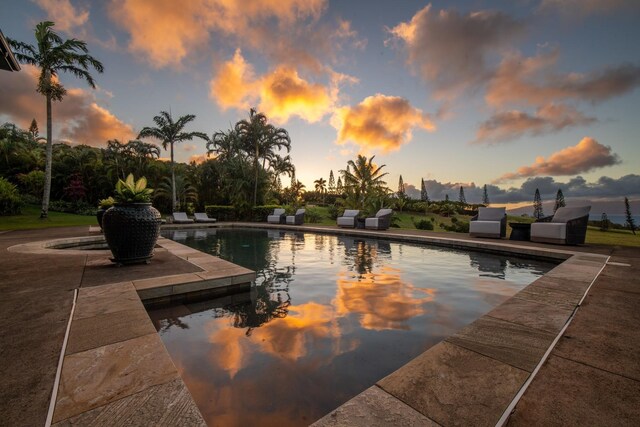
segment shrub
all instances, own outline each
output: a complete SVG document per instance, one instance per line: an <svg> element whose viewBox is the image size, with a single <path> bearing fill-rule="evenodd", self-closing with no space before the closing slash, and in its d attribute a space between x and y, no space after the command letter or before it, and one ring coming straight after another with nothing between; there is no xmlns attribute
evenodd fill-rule
<svg viewBox="0 0 640 427"><path fill-rule="evenodd" d="M23 202L16 186L3 178L0 178L0 215L15 215L20 213Z"/></svg>
<svg viewBox="0 0 640 427"><path fill-rule="evenodd" d="M451 220L452 224L451 225L441 224L442 228L443 228L447 231L461 233L468 233L469 231L469 222L461 221L457 218L452 216Z"/></svg>
<svg viewBox="0 0 640 427"><path fill-rule="evenodd" d="M233 206L217 205L205 205L205 211L209 217L215 218L219 221L234 221L238 219L237 212Z"/></svg>
<svg viewBox="0 0 640 427"><path fill-rule="evenodd" d="M278 205L264 205L262 206L256 206L252 208L252 216L251 221L256 222L265 222L268 215L272 214L274 209L283 208Z"/></svg>
<svg viewBox="0 0 640 427"><path fill-rule="evenodd" d="M425 230L434 230L434 225L432 221L433 220L422 219L421 220L417 222L413 222L416 229Z"/></svg>
<svg viewBox="0 0 640 427"><path fill-rule="evenodd" d="M305 214L305 222L312 223L318 223L322 220L322 215L319 210L312 208L307 208Z"/></svg>
<svg viewBox="0 0 640 427"><path fill-rule="evenodd" d="M58 200L50 202L49 210L57 212L71 213L74 214L91 216L96 214L96 208L88 203L80 201L73 202L67 201Z"/></svg>
<svg viewBox="0 0 640 427"><path fill-rule="evenodd" d="M336 220L340 215L342 210L343 213L345 211L337 205L333 204L334 205L329 205L328 210L329 217L333 220Z"/></svg>

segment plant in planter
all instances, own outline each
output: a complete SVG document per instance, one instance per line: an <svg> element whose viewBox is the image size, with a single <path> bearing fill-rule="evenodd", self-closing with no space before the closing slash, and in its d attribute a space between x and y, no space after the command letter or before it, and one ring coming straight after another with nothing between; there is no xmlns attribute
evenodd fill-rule
<svg viewBox="0 0 640 427"><path fill-rule="evenodd" d="M97 220L99 225L102 231L102 218L105 212L114 205L115 201L113 197L107 197L109 198L101 199L99 202L99 208L96 213Z"/></svg>
<svg viewBox="0 0 640 427"><path fill-rule="evenodd" d="M125 181L119 180L117 184L114 199L116 203L103 214L102 224L106 240L113 255L112 261L120 265L147 262L153 255L153 249L158 239L161 221L161 214L150 204L152 189L148 188L146 178L142 177L136 181L131 173Z"/></svg>

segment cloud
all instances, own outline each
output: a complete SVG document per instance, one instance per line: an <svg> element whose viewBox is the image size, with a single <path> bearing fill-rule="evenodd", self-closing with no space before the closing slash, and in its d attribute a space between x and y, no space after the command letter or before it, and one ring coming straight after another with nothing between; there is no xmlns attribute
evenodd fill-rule
<svg viewBox="0 0 640 427"><path fill-rule="evenodd" d="M640 10L640 4L635 0L542 0L538 10L545 12L557 11L565 15L573 17L578 16L599 15L612 13L619 10L636 11Z"/></svg>
<svg viewBox="0 0 640 427"><path fill-rule="evenodd" d="M566 182L557 181L552 177L547 176L533 177L527 179L518 187L502 188L494 184L487 184L488 195L492 204L503 204L527 202L531 203L536 189L540 191L543 198L554 199L558 189L561 188L566 198L606 199L636 196L640 196L640 175L631 174L616 178L604 176L600 177L597 181L589 183L581 176L575 177ZM456 200L461 184L464 188L466 198L469 203L482 203L483 185L477 185L473 183L442 183L436 180L425 180L425 186L431 200L443 200L448 193L451 200Z"/></svg>
<svg viewBox="0 0 640 427"><path fill-rule="evenodd" d="M385 43L400 41L404 43L407 55L407 62L412 68L416 69L423 78L434 85L436 98L450 98L459 95L463 90L483 83L493 74L486 64L486 56L499 50L525 29L522 23L501 12L487 11L472 12L464 15L454 11L442 10L435 12L430 4L415 14L409 22L403 22L388 30L393 37Z"/></svg>
<svg viewBox="0 0 640 427"><path fill-rule="evenodd" d="M351 142L363 148L372 149L380 149L385 152L398 150L400 146L412 140L412 129L416 127L431 131L435 130L435 126L428 115L423 113L420 109L415 108L404 98L379 94L365 98L359 105L341 107L336 111L331 120L332 126L339 132L336 143L341 144Z"/></svg>
<svg viewBox="0 0 640 427"><path fill-rule="evenodd" d="M246 110L253 105L258 105L258 109L265 114L276 123L286 123L292 116L297 116L311 123L317 122L334 109L339 96L339 84L344 81L353 81L346 77L337 73L333 73L330 82L326 85L311 82L301 77L296 69L287 65L279 66L272 71L261 76L257 76L251 64L247 62L238 48L231 60L222 64L210 82L210 97L224 110L231 108Z"/></svg>
<svg viewBox="0 0 640 427"><path fill-rule="evenodd" d="M477 131L475 143L495 143L511 141L519 138L527 134L534 136L556 132L566 128L593 123L597 119L585 115L571 106L551 103L538 108L534 115L518 110L499 112L482 123Z"/></svg>
<svg viewBox="0 0 640 427"><path fill-rule="evenodd" d="M524 58L518 53L507 55L502 61L494 77L488 85L485 98L488 104L495 107L500 107L510 103L517 103L538 106L545 105L558 100L567 99L595 102L600 102L629 92L640 84L640 67L632 64L626 64L607 68L587 74L572 73L564 74L554 73L551 69L556 63L559 57L559 52L555 50L548 53L543 53L534 57Z"/></svg>
<svg viewBox="0 0 640 427"><path fill-rule="evenodd" d="M211 158L206 155L208 154L194 154L196 155L191 155L188 160L188 163L194 162L199 165L205 162Z"/></svg>
<svg viewBox="0 0 640 427"><path fill-rule="evenodd" d="M94 93L80 88L68 88L68 92L62 102L53 102L54 138L61 138L74 143L101 146L105 144L107 140L116 138L125 141L136 137L132 127L122 121L105 108L97 104ZM0 114L5 115L21 127L27 128L34 117L37 121L44 137L46 127L45 98L36 92L39 70L31 65L23 65L23 71L16 73L8 73L2 77L2 86L0 90Z"/></svg>
<svg viewBox="0 0 640 427"><path fill-rule="evenodd" d="M326 63L335 62L337 53L347 45L361 49L364 43L352 28L349 21L337 20L331 24L319 21L329 5L326 0L275 0L246 2L241 0L192 0L182 3L171 0L158 0L151 2L144 0L112 0L109 6L109 13L112 20L130 35L128 47L133 54L147 61L156 68L169 67L181 68L186 58L196 58L203 50L208 49L212 40L230 42L241 48L248 48L268 57L273 64L292 64L319 72L327 69Z"/></svg>
<svg viewBox="0 0 640 427"><path fill-rule="evenodd" d="M577 145L563 149L551 155L546 160L542 157L538 157L533 165L520 167L515 173L506 173L493 182L498 183L512 180L522 178L545 175L574 175L585 172L588 172L595 169L620 163L619 157L614 153L612 153L611 147L602 145L592 138L588 137L584 137Z"/></svg>
<svg viewBox="0 0 640 427"><path fill-rule="evenodd" d="M55 28L71 34L77 33L79 28L87 24L89 17L89 11L74 7L69 0L35 0L35 3L47 12L48 18L55 23Z"/></svg>

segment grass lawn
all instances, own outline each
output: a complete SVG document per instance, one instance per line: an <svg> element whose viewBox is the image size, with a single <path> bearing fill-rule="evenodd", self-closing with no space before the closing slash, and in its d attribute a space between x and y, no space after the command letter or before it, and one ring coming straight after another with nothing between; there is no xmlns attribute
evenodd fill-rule
<svg viewBox="0 0 640 427"><path fill-rule="evenodd" d="M40 219L40 206L28 205L22 208L22 215L4 216L0 216L0 230L8 230L31 229L54 227L93 225L97 225L97 221L95 216L88 216L49 211L47 219Z"/></svg>
<svg viewBox="0 0 640 427"><path fill-rule="evenodd" d="M28 205L23 208L21 215L7 216L0 217L0 231L7 230L32 229L54 227L98 225L94 216L77 215L50 211L48 219L44 220L40 219L40 206ZM629 230L611 230L604 232L595 227L589 227L587 231L586 243L593 244L629 246L640 247L640 233L634 236ZM416 229L413 223L425 218L434 218L434 232L449 233L440 227L440 223L451 224L451 218L444 217L434 214L425 215L413 212L395 212L398 218L396 224L403 229ZM312 207L322 215L321 221L313 225L335 226L335 220L330 218L326 207L316 206ZM516 216L508 216L508 222L533 222L532 218ZM469 221L470 217L466 216L457 216L464 221ZM507 238L511 232L510 227L507 227Z"/></svg>

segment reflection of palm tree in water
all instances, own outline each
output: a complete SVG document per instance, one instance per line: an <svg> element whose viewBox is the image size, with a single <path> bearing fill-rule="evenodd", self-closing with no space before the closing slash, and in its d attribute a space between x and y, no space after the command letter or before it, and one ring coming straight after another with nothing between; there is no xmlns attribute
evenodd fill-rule
<svg viewBox="0 0 640 427"><path fill-rule="evenodd" d="M381 255L389 256L391 253L389 242L383 241L374 241L358 240L347 237L342 237L338 239L344 244L346 260L350 269L354 269L359 275L363 275L372 273L375 261L378 261Z"/></svg>
<svg viewBox="0 0 640 427"><path fill-rule="evenodd" d="M160 321L155 326L159 333L165 332L174 327L177 327L181 329L189 329L189 325L183 322L180 317L166 317Z"/></svg>

